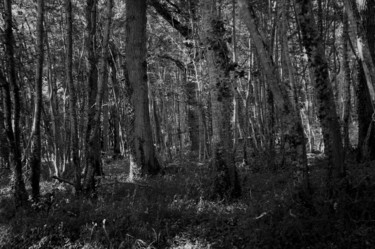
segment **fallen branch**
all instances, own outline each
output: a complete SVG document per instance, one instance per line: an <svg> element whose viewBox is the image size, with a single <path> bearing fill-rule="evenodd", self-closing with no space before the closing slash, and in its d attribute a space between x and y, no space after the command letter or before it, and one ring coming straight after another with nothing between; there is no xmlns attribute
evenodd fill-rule
<svg viewBox="0 0 375 249"><path fill-rule="evenodd" d="M63 182L73 186L75 186L75 184L65 179L61 178L57 176L52 176L52 178L58 180L60 183Z"/></svg>

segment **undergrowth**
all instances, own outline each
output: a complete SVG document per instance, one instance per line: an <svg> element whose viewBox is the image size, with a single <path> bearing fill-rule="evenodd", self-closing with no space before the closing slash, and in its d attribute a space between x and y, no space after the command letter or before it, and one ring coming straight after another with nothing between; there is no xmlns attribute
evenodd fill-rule
<svg viewBox="0 0 375 249"><path fill-rule="evenodd" d="M41 203L38 207L15 211L11 198L3 195L0 201L0 248L151 248L316 248L375 248L375 193L374 169L369 165L353 165L348 173L345 189L337 198L330 198L325 187L325 170L320 167L311 167L312 192L308 195L291 184L291 172L284 170L277 172L253 170L250 166L239 166L243 196L234 202L209 198L214 177L208 163L197 163L190 156L176 161L165 170L163 175L135 183L126 182L126 177L121 177L117 171L115 176L109 174L101 180L98 190L98 199L76 198L68 186L53 182L43 182L42 187L44 193L54 193L53 201ZM124 162L116 161L106 167L118 166Z"/></svg>

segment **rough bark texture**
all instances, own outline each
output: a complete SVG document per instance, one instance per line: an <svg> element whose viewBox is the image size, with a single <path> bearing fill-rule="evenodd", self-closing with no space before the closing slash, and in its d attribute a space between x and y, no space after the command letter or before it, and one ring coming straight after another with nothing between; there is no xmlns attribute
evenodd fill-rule
<svg viewBox="0 0 375 249"><path fill-rule="evenodd" d="M85 177L83 185L83 188L87 195L95 192L95 182L94 175L101 175L101 170L99 129L95 129L95 117L98 103L96 103L96 97L98 93L98 73L97 66L96 43L96 27L97 5L97 0L87 0L86 11L87 30L86 39L86 44L88 56L88 81L87 85L88 89L87 124L86 130L85 157L86 162L85 167Z"/></svg>
<svg viewBox="0 0 375 249"><path fill-rule="evenodd" d="M147 63L146 59L147 55L146 18L146 0L132 0L127 2L126 7L126 39L125 43L126 63L125 76L128 89L128 94L130 98L130 103L131 109L128 122L127 136L130 147L130 178L134 179L146 175L153 175L158 173L160 169L160 165L156 157L153 141L152 130L149 113L148 85L147 84Z"/></svg>
<svg viewBox="0 0 375 249"><path fill-rule="evenodd" d="M203 15L203 39L206 46L206 57L208 69L209 82L211 90L212 132L211 146L212 146L213 165L216 170L215 188L213 192L221 197L235 198L241 195L241 191L238 178L238 174L235 165L232 150L232 134L231 119L233 110L232 101L232 93L229 74L230 70L230 59L228 56L229 52L224 39L225 28L223 23L217 14L216 4L216 0L209 0L202 3Z"/></svg>
<svg viewBox="0 0 375 249"><path fill-rule="evenodd" d="M324 137L325 151L327 154L329 161L329 177L334 169L336 179L345 176L345 169L343 159L343 149L338 118L336 111L336 105L334 101L333 91L329 79L328 66L323 45L322 39L316 27L312 11L312 3L308 0L296 0L297 17L299 22L302 35L302 41L308 57L309 65L313 72L315 81L314 85L317 95L318 115L320 120Z"/></svg>
<svg viewBox="0 0 375 249"><path fill-rule="evenodd" d="M187 112L188 117L187 118L189 134L191 145L191 151L195 152L199 151L199 121L197 93L197 83L194 76L195 74L195 69L192 63L186 66L186 78L185 89L187 97Z"/></svg>
<svg viewBox="0 0 375 249"><path fill-rule="evenodd" d="M38 0L37 5L37 28L36 26L37 34L36 50L37 56L36 72L35 81L34 111L32 131L31 153L30 164L31 173L30 178L32 190L32 197L36 202L39 198L40 190L40 179L41 157L41 124L42 96L43 74L43 62L44 58L43 41L43 34L44 4L44 0Z"/></svg>
<svg viewBox="0 0 375 249"><path fill-rule="evenodd" d="M16 70L14 58L14 47L13 49L14 40L12 28L12 11L11 0L6 0L4 3L4 15L5 27L4 31L5 37L5 48L8 77L8 81L5 80L4 76L2 81L8 82L4 86L4 91L5 99L4 97L5 115L5 127L9 144L11 148L10 161L12 165L12 171L14 179L13 185L14 191L14 195L16 207L26 205L27 201L27 194L23 178L21 157L20 136L20 129L19 125L20 121L20 97L19 88L16 77ZM12 98L14 103L12 108ZM11 91L14 95L12 96Z"/></svg>
<svg viewBox="0 0 375 249"><path fill-rule="evenodd" d="M72 72L73 54L72 23L73 23L72 10L72 4L71 0L65 0L66 24L66 59L65 64L66 76L66 80L70 96L69 103L69 108L71 124L71 141L72 147L71 147L75 179L75 188L77 195L81 190L81 171L79 153L79 148L78 125L77 110L76 108L77 98L74 85Z"/></svg>

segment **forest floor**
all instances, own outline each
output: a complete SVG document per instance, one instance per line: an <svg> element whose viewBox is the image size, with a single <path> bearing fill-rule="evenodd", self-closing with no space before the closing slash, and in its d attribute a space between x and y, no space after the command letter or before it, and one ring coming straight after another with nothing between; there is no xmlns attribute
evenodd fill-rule
<svg viewBox="0 0 375 249"><path fill-rule="evenodd" d="M324 157L317 155L310 155L312 194L307 196L297 187L293 186L292 170L280 169L276 172L271 170L253 166L239 166L243 194L240 199L233 201L217 200L210 198L213 182L213 172L208 162L197 162L192 155L183 155L169 163L163 175L151 178L146 181L133 183L127 181L127 169L125 160L107 161L104 169L105 175L98 186L98 198L94 200L75 197L70 185L49 181L42 182L43 194L56 193L53 200L47 198L38 208L21 210L15 210L11 199L5 171L0 174L0 248L150 248L221 248L225 249L238 248L375 248L375 164L348 164L347 186L344 193L339 194L339 198L329 198L326 189ZM258 157L257 162L263 161Z"/></svg>

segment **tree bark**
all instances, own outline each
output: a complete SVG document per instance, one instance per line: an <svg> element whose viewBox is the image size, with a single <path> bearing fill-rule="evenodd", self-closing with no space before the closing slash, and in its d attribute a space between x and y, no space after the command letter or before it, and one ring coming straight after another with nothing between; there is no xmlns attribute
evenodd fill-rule
<svg viewBox="0 0 375 249"><path fill-rule="evenodd" d="M30 178L32 190L32 197L34 201L38 201L40 193L40 180L41 158L41 126L40 122L41 118L42 102L43 73L43 64L44 58L43 39L44 31L43 27L44 11L44 0L38 0L37 5L37 39L36 46L37 60L35 82L34 110L33 124L32 129L31 153L30 164L31 173Z"/></svg>
<svg viewBox="0 0 375 249"><path fill-rule="evenodd" d="M348 47L350 37L349 36L349 27L347 15L344 15L343 34L343 61L344 81L345 83L343 91L344 96L343 111L343 118L342 116L343 127L344 145L345 155L348 153L351 146L349 136L349 123L351 107L351 93L350 89L351 81L350 69L349 52L349 45Z"/></svg>
<svg viewBox="0 0 375 249"><path fill-rule="evenodd" d="M355 1L348 0L344 0L345 9L349 19L351 26L352 31L356 34L356 38L357 52L359 58L360 58L365 75L369 91L371 98L373 104L375 104L375 68L373 59L371 53L369 44L370 44L367 38L366 30L364 26L361 21L357 7ZM366 8L369 8L370 6L369 2L373 2L368 0L366 3ZM371 20L371 16L369 16L374 14L369 12L368 20ZM369 32L374 32L373 30ZM374 48L374 45L371 46ZM374 39L371 40L374 41Z"/></svg>
<svg viewBox="0 0 375 249"><path fill-rule="evenodd" d="M127 2L126 7L126 39L125 43L126 65L125 77L127 85L131 108L132 110L128 118L129 119L127 132L127 136L130 147L130 178L135 179L147 175L153 175L158 173L160 169L160 165L157 159L154 146L149 111L148 87L147 80L147 48L146 25L147 21L146 14L146 0L132 0Z"/></svg>
<svg viewBox="0 0 375 249"><path fill-rule="evenodd" d="M255 46L265 75L269 83L269 88L272 92L274 101L279 110L281 111L280 118L285 131L284 138L286 150L287 150L289 155L286 159L286 163L292 165L295 170L296 178L297 182L303 183L305 185L306 189L309 188L308 177L307 159L306 152L305 140L301 118L293 104L294 101L293 96L289 96L287 88L283 84L279 84L280 80L275 64L272 58L262 31L256 26L256 18L254 10L248 4L246 0L238 0L238 1L244 21L249 31L252 36L252 40Z"/></svg>
<svg viewBox="0 0 375 249"><path fill-rule="evenodd" d="M76 106L77 102L77 97L74 84L72 72L73 72L72 64L73 62L73 40L72 36L73 28L72 3L71 0L65 0L66 24L66 57L65 61L66 79L67 84L70 96L69 103L69 110L71 130L71 150L73 163L74 173L74 181L76 193L78 195L81 191L81 172L79 152L79 146L78 125L77 110Z"/></svg>
<svg viewBox="0 0 375 249"><path fill-rule="evenodd" d="M23 178L21 157L20 136L20 110L21 106L20 99L19 87L16 76L16 68L14 58L14 47L13 49L14 40L12 28L13 25L12 20L12 4L11 0L4 0L4 18L5 26L4 30L5 38L5 49L8 77L8 82L5 77L0 75L0 79L4 82L4 90L5 96L4 100L5 112L5 127L7 136L11 149L11 157L10 161L12 165L12 171L14 179L13 183L15 203L17 207L26 205L28 196L26 190ZM13 97L14 104L12 106L12 97ZM11 90L13 94L12 96Z"/></svg>
<svg viewBox="0 0 375 249"><path fill-rule="evenodd" d="M97 0L87 0L86 11L87 30L86 43L88 58L88 75L87 80L88 92L87 121L85 141L85 161L86 159L85 168L85 173L83 185L83 189L87 196L95 193L95 175L101 175L100 144L99 129L96 129L95 117L97 113L97 109L100 104L95 101L98 94L98 77L97 62L96 45L97 47L96 34L97 8Z"/></svg>
<svg viewBox="0 0 375 249"><path fill-rule="evenodd" d="M224 24L218 15L216 6L217 0L209 0L202 3L203 15L203 31L202 35L206 48L206 57L208 70L211 100L212 122L212 141L211 139L213 162L213 167L217 170L216 174L214 194L218 195L219 197L236 198L241 195L241 190L232 150L233 137L231 124L232 112L233 112L232 99L233 94L229 76L230 70L230 61L228 48L224 40Z"/></svg>
<svg viewBox="0 0 375 249"><path fill-rule="evenodd" d="M322 38L317 30L313 15L311 1L307 0L297 0L296 3L297 15L302 35L302 42L305 48L309 62L309 66L313 72L315 81L314 84L317 94L318 115L321 123L324 139L325 151L327 154L329 161L328 181L331 181L332 170L335 175L335 179L341 179L345 174L345 168L343 158L343 150L340 129L332 87L329 80L328 66L323 45Z"/></svg>
<svg viewBox="0 0 375 249"><path fill-rule="evenodd" d="M195 74L195 69L193 63L191 63L186 66L186 78L185 87L187 98L187 118L191 150L191 151L195 152L199 152L199 121L197 93L197 83L194 76Z"/></svg>

